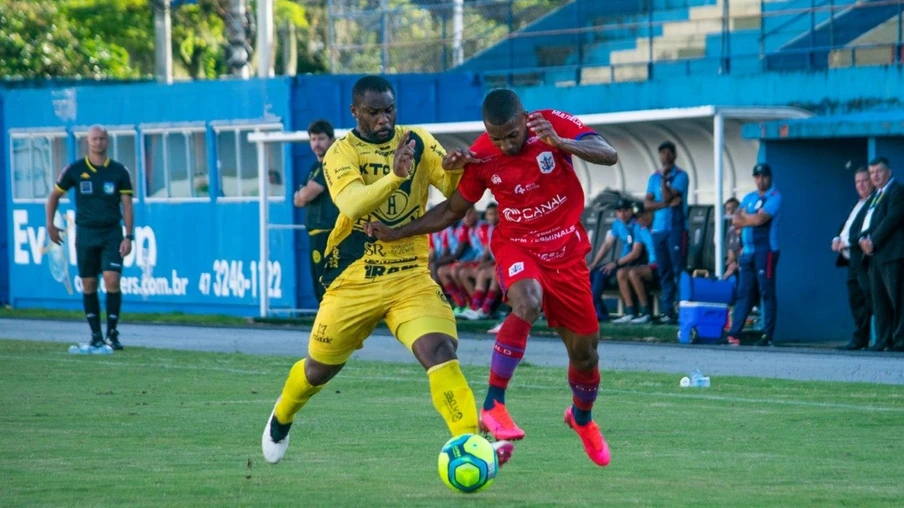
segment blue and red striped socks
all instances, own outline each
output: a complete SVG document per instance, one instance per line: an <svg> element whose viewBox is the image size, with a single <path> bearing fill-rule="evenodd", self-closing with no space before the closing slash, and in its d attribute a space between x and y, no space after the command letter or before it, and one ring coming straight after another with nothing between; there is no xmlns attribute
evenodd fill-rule
<svg viewBox="0 0 904 508"><path fill-rule="evenodd" d="M590 422L591 418L591 411L597 396L600 378L598 366L594 366L592 370L588 371L579 371L570 363L568 373L568 380L573 393L573 413L576 423L583 426Z"/></svg>
<svg viewBox="0 0 904 508"><path fill-rule="evenodd" d="M489 410L493 408L496 402L504 404L504 397L506 388L525 352L528 336L532 325L514 314L509 314L498 333L492 356L489 380L489 389L484 404L484 409Z"/></svg>

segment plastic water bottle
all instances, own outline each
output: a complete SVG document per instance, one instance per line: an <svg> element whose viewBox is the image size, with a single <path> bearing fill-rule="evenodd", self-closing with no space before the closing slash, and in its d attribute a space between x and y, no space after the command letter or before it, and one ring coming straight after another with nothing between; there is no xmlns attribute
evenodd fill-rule
<svg viewBox="0 0 904 508"><path fill-rule="evenodd" d="M699 369L695 369L691 372L690 379L690 386L697 388L706 388L710 387L710 379L708 376L704 376Z"/></svg>
<svg viewBox="0 0 904 508"><path fill-rule="evenodd" d="M682 379L680 383L680 387L702 388L706 388L710 387L710 379L708 376L704 376L699 369L695 369L690 374L690 376Z"/></svg>
<svg viewBox="0 0 904 508"><path fill-rule="evenodd" d="M113 350L112 350L111 346L105 344L105 345L98 347L90 347L90 354L99 354L104 355L113 354ZM707 380L708 382L708 377Z"/></svg>

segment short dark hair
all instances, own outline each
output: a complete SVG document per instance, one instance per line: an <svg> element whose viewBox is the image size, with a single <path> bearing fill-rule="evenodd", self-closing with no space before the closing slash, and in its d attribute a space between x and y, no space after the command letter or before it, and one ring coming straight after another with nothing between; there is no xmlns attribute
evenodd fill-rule
<svg viewBox="0 0 904 508"><path fill-rule="evenodd" d="M740 201L736 198L735 197L731 197L727 200L726 200L723 206L726 205L733 203L734 204L739 206L740 205Z"/></svg>
<svg viewBox="0 0 904 508"><path fill-rule="evenodd" d="M492 203L487 204L486 209L494 208L498 208L498 204L494 202L490 202Z"/></svg>
<svg viewBox="0 0 904 508"><path fill-rule="evenodd" d="M658 152L660 152L664 150L665 149L669 149L672 153L673 154L677 154L676 147L676 145L671 141L663 141L658 147Z"/></svg>
<svg viewBox="0 0 904 508"><path fill-rule="evenodd" d="M334 138L334 129L331 123L324 119L318 119L311 123L308 128L308 135L319 134L326 134L330 139Z"/></svg>
<svg viewBox="0 0 904 508"><path fill-rule="evenodd" d="M482 114L484 121L492 125L503 125L524 111L524 109L520 99L514 91L507 89L497 89L490 92L485 98L482 105Z"/></svg>
<svg viewBox="0 0 904 508"><path fill-rule="evenodd" d="M861 173L869 173L868 167L866 166L860 166L854 171L855 175Z"/></svg>
<svg viewBox="0 0 904 508"><path fill-rule="evenodd" d="M871 166L878 165L882 165L886 167L886 168L890 168L890 164L888 158L884 156L878 156L870 161L869 164Z"/></svg>
<svg viewBox="0 0 904 508"><path fill-rule="evenodd" d="M390 82L381 76L373 75L369 75L361 78L357 81L353 87L352 94L354 104L358 104L367 92L382 93L389 91L395 97L395 92L393 87Z"/></svg>

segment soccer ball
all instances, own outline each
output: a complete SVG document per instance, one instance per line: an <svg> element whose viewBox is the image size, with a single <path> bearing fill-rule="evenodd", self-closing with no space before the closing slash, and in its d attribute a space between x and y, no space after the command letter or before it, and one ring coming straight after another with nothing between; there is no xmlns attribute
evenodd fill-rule
<svg viewBox="0 0 904 508"><path fill-rule="evenodd" d="M451 489L457 492L472 493L484 490L492 484L498 470L498 462L496 453L491 443L481 436L474 434L465 434L452 438L443 446L438 459L438 470L440 478Z"/></svg>

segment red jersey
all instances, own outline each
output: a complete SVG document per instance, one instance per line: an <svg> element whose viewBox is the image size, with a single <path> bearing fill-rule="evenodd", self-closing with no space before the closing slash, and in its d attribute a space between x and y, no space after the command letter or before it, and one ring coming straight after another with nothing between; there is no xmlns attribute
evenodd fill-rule
<svg viewBox="0 0 904 508"><path fill-rule="evenodd" d="M484 132L470 148L482 162L467 165L457 191L468 201L477 202L489 188L499 205L499 222L494 233L497 238L528 247L535 253L565 252L565 245L577 235L585 235L579 223L584 207L584 191L573 167L571 154L548 145L530 133L521 152L515 156L508 156L501 152ZM597 133L571 114L554 110L536 111L549 121L559 136L563 138L577 139Z"/></svg>

